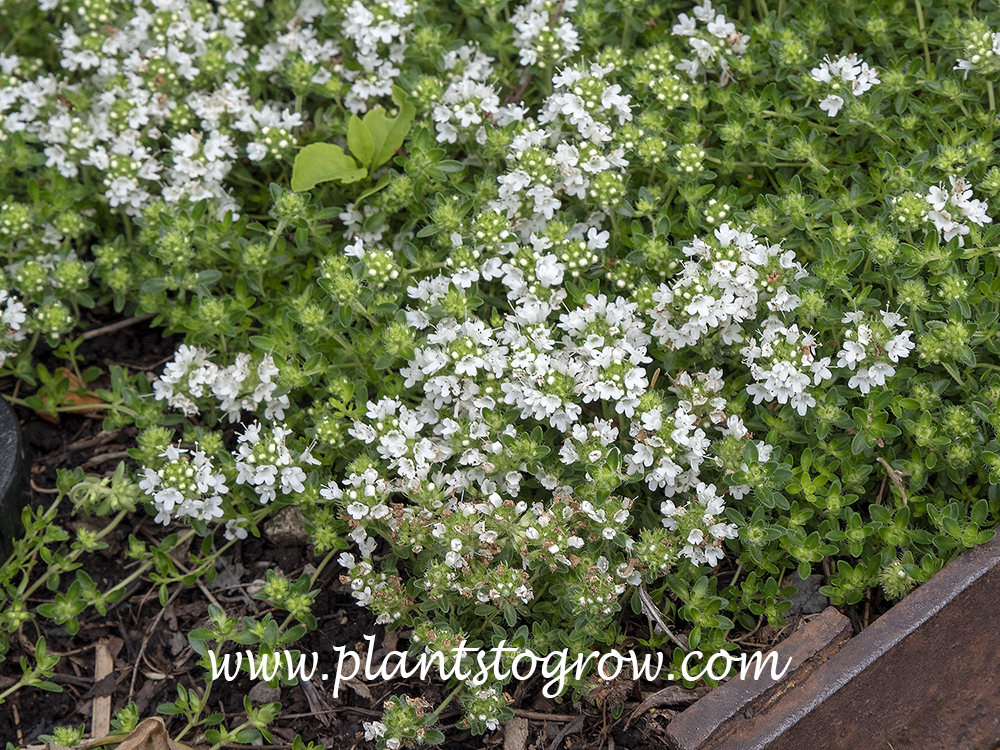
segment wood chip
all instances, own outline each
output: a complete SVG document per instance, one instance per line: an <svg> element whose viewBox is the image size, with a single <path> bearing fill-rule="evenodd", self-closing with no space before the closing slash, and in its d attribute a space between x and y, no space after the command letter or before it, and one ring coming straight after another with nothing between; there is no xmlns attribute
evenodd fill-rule
<svg viewBox="0 0 1000 750"><path fill-rule="evenodd" d="M96 647L95 670L95 683L100 683L112 675L114 667L114 655L123 647L123 641L118 638L101 640ZM109 695L99 695L93 699L92 720L92 735L95 739L105 737L110 731L110 716L113 696Z"/></svg>
<svg viewBox="0 0 1000 750"><path fill-rule="evenodd" d="M527 743L529 728L529 723L527 719L515 716L504 725L504 750L525 750Z"/></svg>

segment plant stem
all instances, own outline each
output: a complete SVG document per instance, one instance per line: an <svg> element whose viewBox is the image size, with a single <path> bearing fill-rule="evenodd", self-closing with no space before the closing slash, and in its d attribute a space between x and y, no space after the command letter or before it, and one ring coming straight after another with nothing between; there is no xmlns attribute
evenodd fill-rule
<svg viewBox="0 0 1000 750"><path fill-rule="evenodd" d="M440 713L457 694L464 689L464 685L460 683L444 700L437 708L433 713L436 716L440 715Z"/></svg>
<svg viewBox="0 0 1000 750"><path fill-rule="evenodd" d="M56 563L48 573L48 574L40 578L22 594L23 599L28 599L53 573L60 574L66 570L63 564ZM99 539L111 532L121 521L128 512L123 510L119 512L115 518L100 532L96 535L95 539ZM83 548L78 548L73 550L66 556L65 560L71 563L80 557L83 553Z"/></svg>
<svg viewBox="0 0 1000 750"><path fill-rule="evenodd" d="M621 44L622 49L626 48L630 28L632 22L633 10L630 4L626 11L623 23L623 28Z"/></svg>
<svg viewBox="0 0 1000 750"><path fill-rule="evenodd" d="M276 228L272 236L267 249L267 254L270 256L276 245L278 240L282 235L287 225L287 221L284 219L280 219Z"/></svg>
<svg viewBox="0 0 1000 750"><path fill-rule="evenodd" d="M931 64L929 48L925 32L925 25L922 8L921 0L914 0L918 21L918 27L920 32L924 53L927 74L929 78L934 79L933 69Z"/></svg>
<svg viewBox="0 0 1000 750"><path fill-rule="evenodd" d="M315 585L321 573L325 567L337 552L339 550L331 550L321 561L311 577L310 584L310 588ZM281 626L281 631L284 631L288 626L293 618L293 614L289 613L285 620Z"/></svg>
<svg viewBox="0 0 1000 750"><path fill-rule="evenodd" d="M15 692L22 687L25 683L25 679L23 676L20 680L2 693L0 693L0 703L2 703L7 696Z"/></svg>

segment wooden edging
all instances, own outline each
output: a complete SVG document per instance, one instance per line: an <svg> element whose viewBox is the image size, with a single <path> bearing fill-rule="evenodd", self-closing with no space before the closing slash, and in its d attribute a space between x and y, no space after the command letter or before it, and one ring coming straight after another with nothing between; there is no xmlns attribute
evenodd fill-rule
<svg viewBox="0 0 1000 750"><path fill-rule="evenodd" d="M731 679L673 719L668 726L668 738L674 750L838 750L857 747L875 750L993 750L1000 745L1000 535L988 543L964 553L854 638L846 639L848 620L831 608L777 646L782 666L789 657L794 662L780 682Z"/></svg>

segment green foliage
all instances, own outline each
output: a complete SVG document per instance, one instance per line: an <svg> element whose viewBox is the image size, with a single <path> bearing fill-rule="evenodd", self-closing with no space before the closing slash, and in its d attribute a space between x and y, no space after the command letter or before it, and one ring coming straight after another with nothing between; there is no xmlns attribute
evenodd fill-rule
<svg viewBox="0 0 1000 750"><path fill-rule="evenodd" d="M124 39L130 11L72 0L51 13L23 1L0 30L0 90L14 92L0 124L0 369L8 401L51 415L100 410L105 430L137 427L136 443L109 478L60 471L53 505L24 511L25 534L0 572L0 656L17 647L10 637L39 616L75 633L91 608L101 615L125 594L129 580L99 586L83 568L111 530L138 511L185 522L156 543L130 538L126 553L166 605L175 589L213 579L219 557L284 507L297 506L321 565L293 580L270 572L256 597L275 609L261 618L232 618L215 606L188 640L207 670L209 654L248 647L273 656L314 631L320 574L338 565L356 596L389 629L413 630L420 646L451 654L462 637L477 645L585 652L633 640L671 653L676 672L688 652L653 625L640 584L679 641L709 656L760 625L784 626L792 573L825 573L823 592L840 608L900 599L962 551L991 539L1000 514L1000 222L993 220L1000 191L993 34L1000 26L997 10L947 3L725 3L691 33L673 33L683 7L632 2L544 4L536 38L511 23L517 7L494 2L365 4L392 41L361 35L341 5L309 20L293 2L192 4L188 15L147 5L153 35L207 20L189 67L143 46L144 69L94 80L91 54L124 71L106 39ZM110 309L179 336L187 349L151 383L145 372L83 367L84 330ZM265 741L279 707L246 705L246 720L210 713L209 691L183 689L161 708L216 745ZM753 310L688 337L680 332L706 304L720 320L736 297L717 282L743 264L737 226L780 254L753 271ZM376 743L442 743L435 707L396 696L365 732ZM511 716L500 682L473 690L452 681L463 727L489 732ZM687 448L658 426L681 411L706 442L692 481L673 493L673 464L683 470ZM12 688L59 689L50 680L56 661L41 638ZM269 481L240 454L249 424L259 425L258 453L288 454ZM773 386L777 351L790 366L829 359L791 393ZM407 481L399 468L431 445L448 478ZM828 69L845 52L878 72L867 91ZM409 422L439 372L435 425L423 434ZM613 324L575 320L600 307L600 298L635 306ZM198 468L186 505L156 499L158 490ZM55 520L68 497L74 512L106 519L69 532ZM627 410L613 394L631 376L634 354L643 378ZM546 399L581 408L577 420L556 425ZM518 365L491 368L500 334ZM129 707L116 716L115 731L130 732L141 718ZM591 693L588 677L566 681L575 700ZM31 88L47 73L61 78L52 95ZM603 394L587 391L586 372L604 372ZM489 406L464 412L453 405L468 393ZM564 370L545 368L577 344ZM46 344L63 367L41 364ZM241 34L216 33L225 17ZM617 431L602 442L598 419Z"/></svg>
<svg viewBox="0 0 1000 750"><path fill-rule="evenodd" d="M355 182L373 174L375 170L390 160L401 146L412 125L416 109L412 104L403 100L405 95L399 87L394 87L393 98L400 107L399 114L393 118L387 118L384 108L378 106L366 113L363 119L353 114L348 121L347 140L351 155L347 155L341 147L333 144L315 143L305 146L295 157L290 187L297 192L310 190L318 184L333 180L345 185ZM362 193L358 200L388 184L387 180L374 188Z"/></svg>

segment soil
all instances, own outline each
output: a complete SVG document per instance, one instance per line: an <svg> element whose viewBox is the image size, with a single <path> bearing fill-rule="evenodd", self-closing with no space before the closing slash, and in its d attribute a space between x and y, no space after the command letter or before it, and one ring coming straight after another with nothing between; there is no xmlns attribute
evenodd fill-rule
<svg viewBox="0 0 1000 750"><path fill-rule="evenodd" d="M32 651L37 638L44 635L50 653L62 654L54 680L64 688L60 694L22 688L0 706L0 739L20 748L38 744L40 735L50 734L56 726L90 726L94 697L112 695L112 714L133 701L142 718L155 715L157 706L176 699L178 684L202 692L206 679L185 634L207 624L208 593L232 616L263 616L267 605L248 596L245 588L273 567L294 578L318 560L307 545L277 545L265 538L252 538L236 544L220 559L219 578L212 586L177 588L166 609L157 602L158 587L144 576L131 583L124 599L109 608L104 618L90 608L81 618L79 631L74 637L48 619L36 618L11 638L11 650L0 669L0 691L13 684L20 674L19 657ZM592 704L555 703L542 695L540 678L516 691L514 709L527 722L527 739L513 744L513 750L568 750L665 747L665 727L670 718L695 696L649 710L629 720L636 707L663 685L618 685L625 704L620 719ZM279 697L257 695L265 702L279 699L284 708L272 728L274 748L290 748L296 734L333 750L375 747L364 739L363 723L380 717L382 702L391 694L421 695L434 706L446 695L440 682L396 682L368 683L332 696L332 686L319 682L311 700L301 686L283 687ZM83 466L90 475L110 476L126 448L134 446L135 428L102 433L101 418L64 414L56 425L19 406L17 413L32 454L32 503L50 503L58 469ZM304 652L317 651L321 664L336 664L338 644L362 652L364 634L375 634L377 645L383 645L384 629L374 624L371 612L357 606L333 567L326 569L313 610L320 626L296 646ZM165 337L145 321L87 340L80 350L84 367L118 364L156 374L172 356L179 337ZM181 526L161 527L148 516L135 515L106 538L109 548L83 558L83 569L104 589L128 576L136 563L125 556L129 534L153 544ZM243 697L255 689L246 675L234 682L216 681L209 709L225 714L228 727L243 713ZM449 750L507 747L502 730L475 737L454 727L459 713L445 709L441 719ZM95 645L103 639L121 639L112 677L95 683ZM80 523L99 525L101 520L76 518L67 509L56 522L68 530ZM787 631L762 628L751 639L771 644ZM179 717L164 717L173 737L185 724ZM39 360L52 370L62 363L42 351ZM95 327L117 321L116 316L106 314L92 321ZM194 748L209 745L190 733L183 740ZM646 632L649 626L636 620L635 632ZM10 393L13 384L0 382L0 392Z"/></svg>

